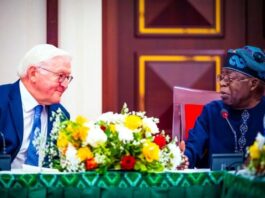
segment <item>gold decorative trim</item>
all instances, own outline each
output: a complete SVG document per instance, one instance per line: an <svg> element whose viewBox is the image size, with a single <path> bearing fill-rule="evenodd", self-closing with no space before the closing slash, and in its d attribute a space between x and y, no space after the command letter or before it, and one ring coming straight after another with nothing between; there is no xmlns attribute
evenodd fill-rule
<svg viewBox="0 0 265 198"><path fill-rule="evenodd" d="M145 108L145 70L146 62L174 62L184 62L188 61L192 62L213 62L215 63L215 67L216 75L219 75L221 72L221 56L217 55L196 55L192 56L182 55L143 55L139 56L139 67L138 80L139 78L138 85L138 92L139 110L144 112ZM216 83L216 91L220 92L220 87L219 83Z"/></svg>
<svg viewBox="0 0 265 198"><path fill-rule="evenodd" d="M214 26L210 28L164 28L147 28L145 22L145 0L139 0L138 7L138 15L139 33L142 34L167 34L186 35L216 35L221 33L221 0L215 0L215 26Z"/></svg>

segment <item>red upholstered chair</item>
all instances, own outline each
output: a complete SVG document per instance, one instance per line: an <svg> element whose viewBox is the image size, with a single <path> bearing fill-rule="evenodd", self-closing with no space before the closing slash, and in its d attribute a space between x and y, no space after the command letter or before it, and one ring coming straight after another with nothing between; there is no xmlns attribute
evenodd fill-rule
<svg viewBox="0 0 265 198"><path fill-rule="evenodd" d="M208 103L213 100L217 100L221 98L220 97L219 92L194 89L179 87L175 86L173 92L173 120L172 135L173 137L177 136L179 140L186 140L188 137L188 131L195 126L194 125L194 124L197 118L201 112L203 107L206 103Z"/></svg>

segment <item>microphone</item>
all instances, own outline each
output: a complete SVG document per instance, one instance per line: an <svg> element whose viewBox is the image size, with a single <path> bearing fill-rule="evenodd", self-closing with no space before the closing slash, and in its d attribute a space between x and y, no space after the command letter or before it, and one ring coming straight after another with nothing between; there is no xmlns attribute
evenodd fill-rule
<svg viewBox="0 0 265 198"><path fill-rule="evenodd" d="M4 134L0 131L0 135L2 139L2 154L0 154L0 171L5 170L11 170L11 156L8 154L6 154L6 146Z"/></svg>
<svg viewBox="0 0 265 198"><path fill-rule="evenodd" d="M234 135L235 145L235 152L238 152L237 141L237 136L236 132L232 126L228 118L229 116L229 114L227 110L223 108L221 111L221 116L225 119Z"/></svg>

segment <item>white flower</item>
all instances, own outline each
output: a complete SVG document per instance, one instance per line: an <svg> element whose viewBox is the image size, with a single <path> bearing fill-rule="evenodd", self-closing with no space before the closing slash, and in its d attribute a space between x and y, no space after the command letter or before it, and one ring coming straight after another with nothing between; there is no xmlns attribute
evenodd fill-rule
<svg viewBox="0 0 265 198"><path fill-rule="evenodd" d="M167 146L170 151L170 152L173 156L172 163L173 167L171 168L175 169L178 165L179 166L181 162L181 153L180 149L176 144L174 141L170 143Z"/></svg>
<svg viewBox="0 0 265 198"><path fill-rule="evenodd" d="M115 113L115 114L112 112L105 112L107 113L103 113L97 120L98 121L102 121L108 124L111 123L122 123L124 120L124 115Z"/></svg>
<svg viewBox="0 0 265 198"><path fill-rule="evenodd" d="M124 103L122 109L122 110L124 113L128 113L129 111L128 106L127 108L127 103Z"/></svg>
<svg viewBox="0 0 265 198"><path fill-rule="evenodd" d="M85 143L86 144L88 144L92 146L93 147L97 147L103 144L107 141L107 137L103 130L97 125L95 125L92 123L90 123L88 127L89 127L89 129Z"/></svg>
<svg viewBox="0 0 265 198"><path fill-rule="evenodd" d="M117 125L115 126L118 133L119 140L124 141L122 142L128 141L132 141L134 139L133 136L133 132L131 130L124 126L120 125Z"/></svg>
<svg viewBox="0 0 265 198"><path fill-rule="evenodd" d="M147 138L152 137L152 133L150 132L146 132L145 135Z"/></svg>
<svg viewBox="0 0 265 198"><path fill-rule="evenodd" d="M258 144L258 147L261 151L265 143L265 137L260 133L258 133L256 139L256 140Z"/></svg>
<svg viewBox="0 0 265 198"><path fill-rule="evenodd" d="M71 165L75 166L73 167L79 166L77 165L81 162L80 161L77 155L77 151L75 147L71 144L68 144L67 150L65 156L67 161L69 161Z"/></svg>
<svg viewBox="0 0 265 198"><path fill-rule="evenodd" d="M102 116L101 114L97 120L100 121L105 121L103 122L109 123L113 116L114 115L113 112L105 112L107 113L103 113Z"/></svg>
<svg viewBox="0 0 265 198"><path fill-rule="evenodd" d="M147 112L133 112L134 114L142 118L144 118L146 113Z"/></svg>
<svg viewBox="0 0 265 198"><path fill-rule="evenodd" d="M159 130L155 121L151 118L149 118L145 117L143 120L143 126L147 131L153 133L151 134L155 134L159 132Z"/></svg>
<svg viewBox="0 0 265 198"><path fill-rule="evenodd" d="M97 163L98 164L104 164L106 160L106 156L96 153L95 156L95 160Z"/></svg>

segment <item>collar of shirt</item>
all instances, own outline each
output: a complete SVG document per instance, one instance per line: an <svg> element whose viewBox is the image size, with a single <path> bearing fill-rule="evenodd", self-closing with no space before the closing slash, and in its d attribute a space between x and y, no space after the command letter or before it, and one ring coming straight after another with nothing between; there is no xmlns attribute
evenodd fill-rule
<svg viewBox="0 0 265 198"><path fill-rule="evenodd" d="M28 112L33 110L35 106L39 105L38 104L38 103L34 98L29 92L26 88L22 82L21 80L19 83L21 95L21 99L22 103L23 111Z"/></svg>

